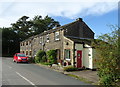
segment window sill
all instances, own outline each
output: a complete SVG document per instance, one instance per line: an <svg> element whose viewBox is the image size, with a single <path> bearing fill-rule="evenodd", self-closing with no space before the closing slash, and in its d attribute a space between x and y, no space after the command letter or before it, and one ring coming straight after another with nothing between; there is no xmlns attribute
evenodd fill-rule
<svg viewBox="0 0 120 87"><path fill-rule="evenodd" d="M72 59L64 59L70 61Z"/></svg>
<svg viewBox="0 0 120 87"><path fill-rule="evenodd" d="M60 39L58 40L54 40L55 42L60 41Z"/></svg>

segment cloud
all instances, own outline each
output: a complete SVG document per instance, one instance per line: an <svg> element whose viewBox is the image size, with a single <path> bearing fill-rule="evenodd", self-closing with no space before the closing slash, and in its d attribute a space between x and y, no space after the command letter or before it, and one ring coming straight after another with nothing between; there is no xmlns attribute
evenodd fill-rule
<svg viewBox="0 0 120 87"><path fill-rule="evenodd" d="M31 18L32 18L36 15L42 15L43 17L47 15L54 16L58 16L70 18L71 19L79 17L77 16L84 17L89 15L93 15L98 16L107 13L116 9L117 9L118 5L118 0L117 0L113 2L113 0L48 0L50 1L46 0L15 0L1 0L0 3L0 21L1 19L0 27L5 25L5 26L7 25L1 22L5 22L8 23L10 19L11 23L16 21L11 21L14 20L19 20L16 18L19 18L24 15L29 16Z"/></svg>

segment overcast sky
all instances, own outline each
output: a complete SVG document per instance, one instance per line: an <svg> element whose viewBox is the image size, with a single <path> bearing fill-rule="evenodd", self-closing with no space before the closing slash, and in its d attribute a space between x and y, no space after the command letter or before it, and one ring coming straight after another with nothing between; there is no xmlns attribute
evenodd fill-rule
<svg viewBox="0 0 120 87"><path fill-rule="evenodd" d="M0 27L10 27L10 26L11 23L15 23L19 18L25 15L31 18L29 19L31 19L36 15L42 15L43 17L47 15L48 15L56 20L60 22L61 26L62 25L69 23L73 21L77 18L82 17L85 22L91 27L94 32L98 34L103 33L105 33L102 31L107 28L106 25L113 24L117 24L118 14L117 15L118 7L118 1L120 0L0 0ZM103 30L100 31L101 27L102 28ZM105 30L107 32L109 32L109 30L107 31ZM99 25L98 27L96 26ZM102 21L103 20L105 21Z"/></svg>

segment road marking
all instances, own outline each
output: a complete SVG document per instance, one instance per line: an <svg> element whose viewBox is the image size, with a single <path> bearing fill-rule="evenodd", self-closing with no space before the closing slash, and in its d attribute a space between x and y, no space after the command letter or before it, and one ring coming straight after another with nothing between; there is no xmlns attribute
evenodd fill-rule
<svg viewBox="0 0 120 87"><path fill-rule="evenodd" d="M28 82L35 87L38 87L36 86L35 85L35 84L26 78L20 74L21 73L16 72L18 75Z"/></svg>

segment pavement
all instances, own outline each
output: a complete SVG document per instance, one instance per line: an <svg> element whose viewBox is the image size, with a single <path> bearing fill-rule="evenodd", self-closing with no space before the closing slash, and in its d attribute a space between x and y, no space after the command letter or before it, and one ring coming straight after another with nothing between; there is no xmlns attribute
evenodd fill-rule
<svg viewBox="0 0 120 87"><path fill-rule="evenodd" d="M41 64L37 64L40 65L42 67L49 69L51 69L55 71L60 72L66 75L73 75L77 77L77 79L80 78L80 79L84 79L84 81L90 83L94 85L97 85L99 80L99 78L97 74L97 71L93 70L95 71L88 69L90 70L82 70L69 72L63 71L63 67L59 67L54 65L55 66L50 67L52 66L43 65Z"/></svg>
<svg viewBox="0 0 120 87"><path fill-rule="evenodd" d="M97 74L97 71L87 70L81 70L83 71L78 71L70 72L66 72L63 74L71 74L76 76L80 78L82 78L91 83L92 84L97 85L99 80L99 78Z"/></svg>

